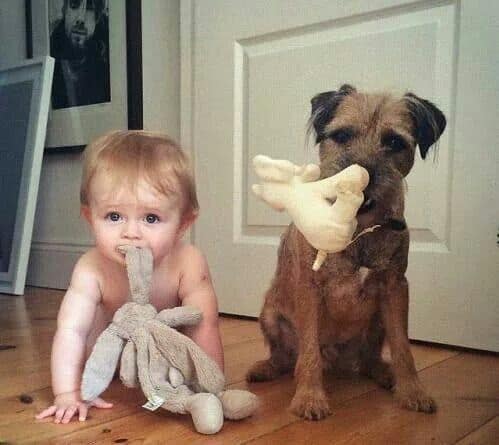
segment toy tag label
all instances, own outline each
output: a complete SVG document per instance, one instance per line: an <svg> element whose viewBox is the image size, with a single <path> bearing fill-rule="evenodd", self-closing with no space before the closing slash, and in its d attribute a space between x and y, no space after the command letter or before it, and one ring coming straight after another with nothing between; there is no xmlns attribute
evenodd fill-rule
<svg viewBox="0 0 499 445"><path fill-rule="evenodd" d="M157 410L158 408L162 406L165 401L163 398L156 395L152 395L148 400L142 407L148 410L153 411Z"/></svg>

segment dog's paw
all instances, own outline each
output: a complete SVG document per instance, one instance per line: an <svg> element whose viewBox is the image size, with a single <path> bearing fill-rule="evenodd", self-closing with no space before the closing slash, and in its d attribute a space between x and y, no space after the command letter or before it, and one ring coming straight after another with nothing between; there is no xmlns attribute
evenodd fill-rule
<svg viewBox="0 0 499 445"><path fill-rule="evenodd" d="M280 375L280 372L273 366L269 360L263 360L255 363L248 372L245 379L249 382L262 382L272 380L276 378Z"/></svg>
<svg viewBox="0 0 499 445"><path fill-rule="evenodd" d="M331 414L331 412L327 398L323 391L310 391L304 392L297 392L293 398L290 408L292 413L300 417L310 420L321 420Z"/></svg>
<svg viewBox="0 0 499 445"><path fill-rule="evenodd" d="M429 413L435 413L437 410L437 405L434 399L425 393L425 391L420 388L414 388L410 389L396 389L395 395L401 406L409 410L422 412Z"/></svg>

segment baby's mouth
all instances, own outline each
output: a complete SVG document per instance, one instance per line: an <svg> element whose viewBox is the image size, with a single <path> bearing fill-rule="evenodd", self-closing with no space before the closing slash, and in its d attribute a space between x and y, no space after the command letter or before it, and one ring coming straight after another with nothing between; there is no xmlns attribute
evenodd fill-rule
<svg viewBox="0 0 499 445"><path fill-rule="evenodd" d="M115 251L123 255L125 255L130 248L142 249L146 247L144 246L139 246L131 244L126 244L122 245L118 245L115 249Z"/></svg>
<svg viewBox="0 0 499 445"><path fill-rule="evenodd" d="M140 246L136 246L130 245L126 244L128 245L120 245L115 248L115 251L121 255L122 255L124 259L126 257L126 253L128 252L130 248L141 248Z"/></svg>
<svg viewBox="0 0 499 445"><path fill-rule="evenodd" d="M125 261L126 257L126 247L128 246L118 246L115 248L115 252L119 254L123 261Z"/></svg>

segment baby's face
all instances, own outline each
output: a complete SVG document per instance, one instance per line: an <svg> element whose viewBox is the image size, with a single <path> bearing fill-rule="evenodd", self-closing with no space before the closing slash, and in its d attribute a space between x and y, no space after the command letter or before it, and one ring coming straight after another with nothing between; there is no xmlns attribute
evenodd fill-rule
<svg viewBox="0 0 499 445"><path fill-rule="evenodd" d="M93 232L98 250L107 258L124 265L124 255L117 250L118 246L127 245L142 247L149 247L152 251L155 265L159 264L172 250L183 234L181 204L181 197L176 195L168 197L160 193L145 180L139 180L134 191L125 185L114 187L112 181L102 173L97 173L90 186L90 202L86 215Z"/></svg>

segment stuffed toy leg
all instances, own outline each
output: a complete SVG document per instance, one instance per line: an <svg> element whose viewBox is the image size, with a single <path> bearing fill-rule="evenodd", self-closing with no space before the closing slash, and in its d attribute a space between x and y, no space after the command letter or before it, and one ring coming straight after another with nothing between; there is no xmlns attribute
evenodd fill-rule
<svg viewBox="0 0 499 445"><path fill-rule="evenodd" d="M148 400L144 407L151 410L161 407L175 413L190 413L197 431L206 434L214 434L222 428L224 418L236 420L244 418L252 414L258 406L258 398L248 391L236 390L224 390L225 378L218 366L205 352L190 339L173 328L197 324L201 319L201 314L196 308L182 307L166 309L158 313L149 302L152 271L152 253L148 250L124 246L132 300L117 310L110 325L99 337L86 364L82 379L81 393L84 400L92 400L99 396L109 385L121 356L120 377L126 387L140 387Z"/></svg>

